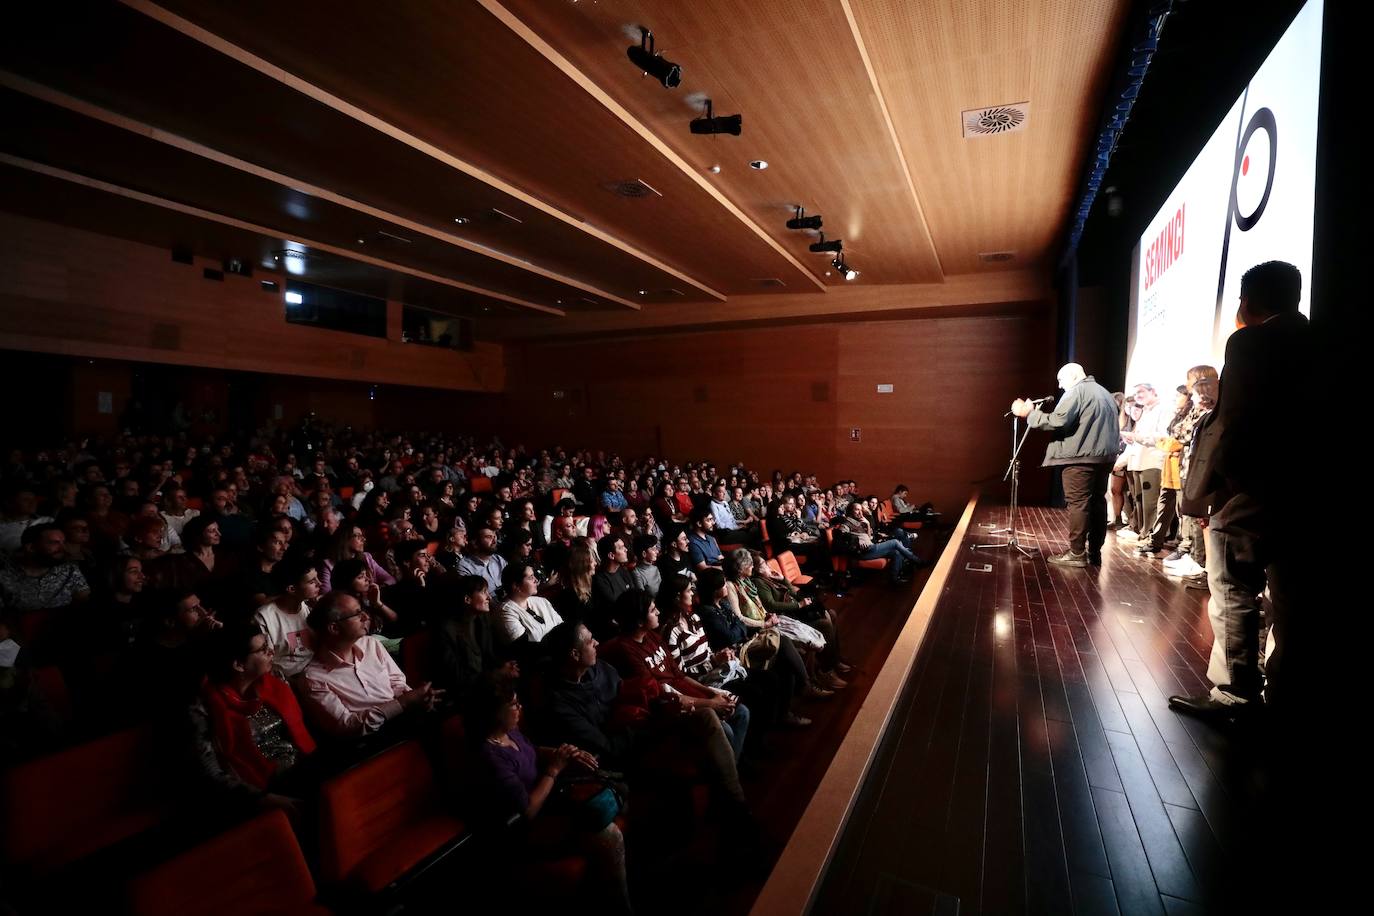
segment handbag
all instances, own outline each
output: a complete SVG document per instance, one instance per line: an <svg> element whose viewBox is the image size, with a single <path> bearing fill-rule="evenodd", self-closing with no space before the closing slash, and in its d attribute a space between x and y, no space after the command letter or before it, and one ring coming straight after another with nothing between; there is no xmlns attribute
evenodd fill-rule
<svg viewBox="0 0 1374 916"><path fill-rule="evenodd" d="M781 649L781 635L774 629L762 630L741 646L739 652L739 659L746 669L753 670L767 670Z"/></svg>
<svg viewBox="0 0 1374 916"><path fill-rule="evenodd" d="M583 771L567 777L559 782L559 792L575 825L581 830L594 833L602 830L614 821L625 809L628 797L628 787L621 773L600 769L593 771Z"/></svg>
<svg viewBox="0 0 1374 916"><path fill-rule="evenodd" d="M826 644L825 638L818 630L794 618L780 615L775 629L791 639L801 647L818 650L823 649Z"/></svg>

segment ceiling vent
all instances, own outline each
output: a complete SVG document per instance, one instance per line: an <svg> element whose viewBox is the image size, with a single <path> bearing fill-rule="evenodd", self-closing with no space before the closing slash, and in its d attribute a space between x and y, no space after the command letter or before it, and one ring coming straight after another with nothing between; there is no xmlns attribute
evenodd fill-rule
<svg viewBox="0 0 1374 916"><path fill-rule="evenodd" d="M968 138L1016 132L1024 130L1028 123L1029 111L1029 101L991 107L961 111L962 137Z"/></svg>
<svg viewBox="0 0 1374 916"><path fill-rule="evenodd" d="M1014 251L999 251L995 252L983 252L978 255L981 261L985 263L998 263L1011 261L1015 259L1016 255Z"/></svg>
<svg viewBox="0 0 1374 916"><path fill-rule="evenodd" d="M608 190L619 196L632 199L648 198L653 196L662 197L662 194L642 179L633 179L613 182L603 186Z"/></svg>

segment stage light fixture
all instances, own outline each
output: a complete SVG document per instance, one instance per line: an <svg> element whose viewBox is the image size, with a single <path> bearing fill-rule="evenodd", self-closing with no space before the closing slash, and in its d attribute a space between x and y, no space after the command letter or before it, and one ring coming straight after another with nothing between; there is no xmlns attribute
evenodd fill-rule
<svg viewBox="0 0 1374 916"><path fill-rule="evenodd" d="M811 244L808 249L814 253L834 253L839 254L843 249L843 244L841 240L826 241L822 231L819 241Z"/></svg>
<svg viewBox="0 0 1374 916"><path fill-rule="evenodd" d="M841 255L832 260L832 266L843 279L850 281L856 279L860 272L848 266Z"/></svg>
<svg viewBox="0 0 1374 916"><path fill-rule="evenodd" d="M641 26L641 44L628 47L627 54L632 63L646 75L652 76L667 89L676 88L681 83L681 67L655 53L655 43L653 33L648 29Z"/></svg>
<svg viewBox="0 0 1374 916"><path fill-rule="evenodd" d="M796 216L786 222L786 227L791 230L820 230L822 227L822 216L818 215L814 215L809 217L805 216L803 207L799 206L796 209Z"/></svg>
<svg viewBox="0 0 1374 916"><path fill-rule="evenodd" d="M742 129L742 115L738 114L729 116L714 117L712 103L710 99L705 99L705 115L690 122L691 133L712 135L717 134L728 134L739 136Z"/></svg>

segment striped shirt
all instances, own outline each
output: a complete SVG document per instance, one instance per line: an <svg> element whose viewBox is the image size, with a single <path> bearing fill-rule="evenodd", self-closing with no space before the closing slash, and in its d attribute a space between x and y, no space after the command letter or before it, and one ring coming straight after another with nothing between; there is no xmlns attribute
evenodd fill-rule
<svg viewBox="0 0 1374 916"><path fill-rule="evenodd" d="M690 676L698 678L711 670L711 648L701 621L696 613L691 613L665 632L664 636L668 646L683 671Z"/></svg>

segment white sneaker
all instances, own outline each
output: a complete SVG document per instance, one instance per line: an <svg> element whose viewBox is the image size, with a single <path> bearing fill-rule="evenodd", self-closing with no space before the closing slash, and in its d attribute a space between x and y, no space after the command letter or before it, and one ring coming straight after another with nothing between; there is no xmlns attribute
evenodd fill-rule
<svg viewBox="0 0 1374 916"><path fill-rule="evenodd" d="M1176 550L1163 560L1163 565L1167 567L1177 563L1189 554L1182 551Z"/></svg>
<svg viewBox="0 0 1374 916"><path fill-rule="evenodd" d="M1164 571L1167 576L1181 577L1197 576L1205 573L1205 569L1195 562L1191 556L1186 556L1181 560L1174 564L1166 566Z"/></svg>
<svg viewBox="0 0 1374 916"><path fill-rule="evenodd" d="M1117 541L1137 541L1141 538L1136 531L1128 528L1124 528L1118 530L1115 534Z"/></svg>

